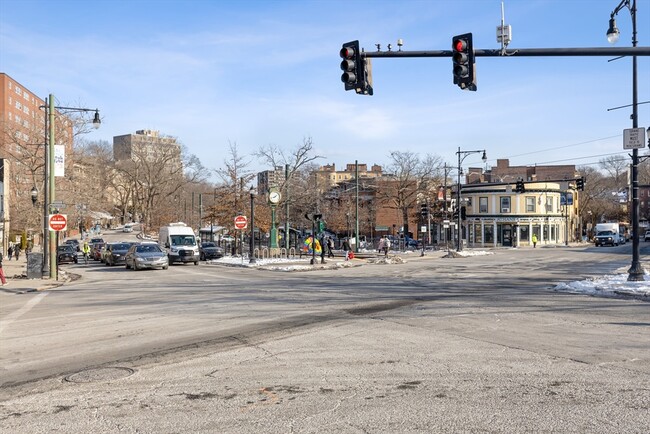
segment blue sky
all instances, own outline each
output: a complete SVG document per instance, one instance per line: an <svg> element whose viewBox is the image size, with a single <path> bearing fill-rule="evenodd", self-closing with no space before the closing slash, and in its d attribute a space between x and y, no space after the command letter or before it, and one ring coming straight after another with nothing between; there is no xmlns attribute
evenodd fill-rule
<svg viewBox="0 0 650 434"><path fill-rule="evenodd" d="M490 166L499 158L509 158L512 165L596 163L604 154L623 153L623 129L631 127L631 108L609 111L607 109L632 103L632 60L627 58L609 62L609 57L477 57L478 92L462 91L452 83L451 58L373 59L374 96L360 96L342 89L339 52L342 43L357 39L368 52L403 38L405 50L450 49L452 35L473 32L475 48L497 49L496 28L501 19L501 0L359 1L181 1L163 0L68 1L0 0L0 69L43 98L53 92L59 104L100 108L103 126L86 139L113 141L111 137L151 128L176 137L209 168L222 167L230 143L236 143L241 154L248 155L271 143L289 151L311 136L321 164L334 163L341 168L347 163L387 164L391 150L436 154L452 165L457 164L456 150L486 149ZM605 47L609 16L619 0L505 0L505 21L514 29L510 48ZM638 46L650 46L650 0L637 0ZM650 100L650 58L639 57L639 103ZM631 46L631 19L627 8L616 17L621 36L617 46ZM640 104L639 127L650 126L650 104ZM481 166L480 155L467 157L465 165ZM251 169L262 170L268 168L252 157Z"/></svg>

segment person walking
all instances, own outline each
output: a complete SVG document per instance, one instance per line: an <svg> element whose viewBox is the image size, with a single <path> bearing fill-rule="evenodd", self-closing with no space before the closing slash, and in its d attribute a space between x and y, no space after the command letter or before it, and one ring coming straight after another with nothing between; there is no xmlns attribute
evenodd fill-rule
<svg viewBox="0 0 650 434"><path fill-rule="evenodd" d="M16 261L20 260L19 259L21 248L19 244L16 244L14 247L14 253Z"/></svg>
<svg viewBox="0 0 650 434"><path fill-rule="evenodd" d="M536 245L538 241L536 234L534 234L533 233L532 238L533 247L536 248Z"/></svg>
<svg viewBox="0 0 650 434"><path fill-rule="evenodd" d="M8 249L8 260L11 260L11 258L13 254L13 245L11 244L9 244Z"/></svg>
<svg viewBox="0 0 650 434"><path fill-rule="evenodd" d="M334 256L333 250L334 246L334 241L333 243L332 237L328 237L326 243L328 255L329 258L333 258Z"/></svg>
<svg viewBox="0 0 650 434"><path fill-rule="evenodd" d="M385 257L389 256L388 255L388 252L391 246L391 242L389 238L387 237L385 237L384 241L384 245L383 245Z"/></svg>
<svg viewBox="0 0 650 434"><path fill-rule="evenodd" d="M1 251L0 254L0 281L3 287L4 286L8 284L5 276L4 273L2 265L2 261L3 257Z"/></svg>
<svg viewBox="0 0 650 434"><path fill-rule="evenodd" d="M343 248L345 255L345 260L347 261L349 260L349 256L351 249L350 244L348 238L345 238L343 242Z"/></svg>

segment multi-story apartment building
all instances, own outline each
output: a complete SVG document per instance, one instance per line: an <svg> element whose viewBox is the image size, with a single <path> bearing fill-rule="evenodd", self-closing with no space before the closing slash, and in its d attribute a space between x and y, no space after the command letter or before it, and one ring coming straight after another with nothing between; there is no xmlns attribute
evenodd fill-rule
<svg viewBox="0 0 650 434"><path fill-rule="evenodd" d="M38 243L38 236L42 231L42 207L46 182L45 177L45 143L47 142L45 102L25 86L5 73L0 73L0 157L3 167L2 194L6 201L2 226L2 248L6 249L8 234L34 236L34 242ZM56 111L55 116L55 144L64 145L66 155L72 151L73 135L73 125L71 119ZM38 193L36 204L32 202L32 188Z"/></svg>
<svg viewBox="0 0 650 434"><path fill-rule="evenodd" d="M275 170L268 170L257 173L257 186L258 194L263 195L268 194L271 187L276 187L281 185L285 180L285 170L282 166L278 166Z"/></svg>
<svg viewBox="0 0 650 434"><path fill-rule="evenodd" d="M128 160L137 161L142 159L152 161L163 159L169 166L170 171L175 171L182 167L181 151L181 147L176 138L162 135L158 131L152 130L137 130L135 134L129 134L113 137L113 152L115 161Z"/></svg>
<svg viewBox="0 0 650 434"><path fill-rule="evenodd" d="M320 167L319 169L315 174L319 188L326 190L342 182L349 181L355 178L357 169L358 167L359 178L378 178L382 176L382 167L374 163L369 171L366 164L347 164L345 170L341 170L337 171L334 163Z"/></svg>

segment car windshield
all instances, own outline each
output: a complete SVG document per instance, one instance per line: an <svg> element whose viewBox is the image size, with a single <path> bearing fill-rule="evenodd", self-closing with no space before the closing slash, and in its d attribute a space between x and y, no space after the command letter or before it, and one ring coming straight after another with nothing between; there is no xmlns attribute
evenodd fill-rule
<svg viewBox="0 0 650 434"><path fill-rule="evenodd" d="M608 231L604 231L598 232L597 236L608 236L616 234L614 233L616 232L610 230Z"/></svg>
<svg viewBox="0 0 650 434"><path fill-rule="evenodd" d="M68 251L72 251L73 249L74 248L70 245L62 245L58 247L58 250L62 252Z"/></svg>
<svg viewBox="0 0 650 434"><path fill-rule="evenodd" d="M140 253L161 252L161 251L160 247L156 244L147 244L145 245L141 245L137 246L136 251Z"/></svg>
<svg viewBox="0 0 650 434"><path fill-rule="evenodd" d="M110 249L114 251L117 250L127 250L130 248L131 244L125 243L119 243L121 244L116 244Z"/></svg>
<svg viewBox="0 0 650 434"><path fill-rule="evenodd" d="M174 235L170 237L171 239L171 243L173 246L184 245L190 245L190 246L195 244L195 239L193 235Z"/></svg>
<svg viewBox="0 0 650 434"><path fill-rule="evenodd" d="M202 245L203 248L216 247L215 243L211 242L203 242Z"/></svg>

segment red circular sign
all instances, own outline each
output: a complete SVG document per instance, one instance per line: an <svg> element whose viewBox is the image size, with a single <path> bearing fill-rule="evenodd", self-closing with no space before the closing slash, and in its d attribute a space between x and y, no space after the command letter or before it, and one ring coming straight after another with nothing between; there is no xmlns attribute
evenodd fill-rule
<svg viewBox="0 0 650 434"><path fill-rule="evenodd" d="M59 214L55 214L50 216L49 225L51 230L56 231L61 231L66 229L67 223L67 219L65 215Z"/></svg>
<svg viewBox="0 0 650 434"><path fill-rule="evenodd" d="M234 222L235 228L239 230L246 229L247 227L247 217L243 215L239 215L235 217Z"/></svg>

